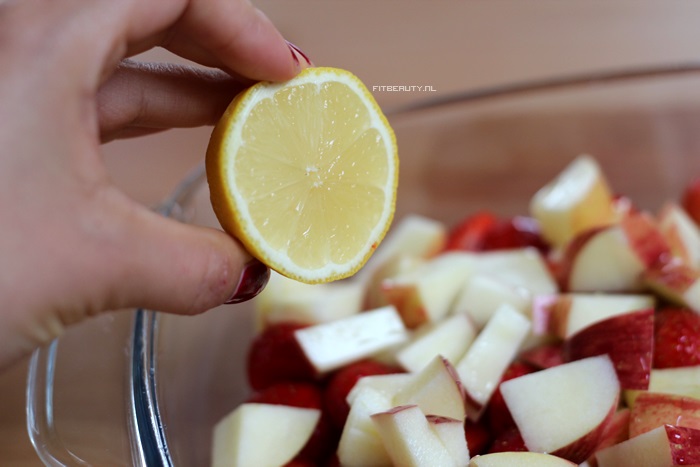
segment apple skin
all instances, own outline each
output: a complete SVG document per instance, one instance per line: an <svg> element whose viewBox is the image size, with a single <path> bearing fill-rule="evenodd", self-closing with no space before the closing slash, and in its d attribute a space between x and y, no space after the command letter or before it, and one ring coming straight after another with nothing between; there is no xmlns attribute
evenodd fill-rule
<svg viewBox="0 0 700 467"><path fill-rule="evenodd" d="M660 393L643 392L637 396L631 411L629 430L629 436L633 437L649 431L661 425L670 424L675 426L700 430L700 399L676 395Z"/></svg>
<svg viewBox="0 0 700 467"><path fill-rule="evenodd" d="M593 455L587 461L590 467L597 467L597 461L595 455L595 453L608 447L620 443L629 439L629 427L631 415L631 412L629 408L623 408L616 411L611 421L601 436L601 440L596 447Z"/></svg>
<svg viewBox="0 0 700 467"><path fill-rule="evenodd" d="M680 465L700 465L700 430L670 425L661 425L652 430L629 439L623 442L606 448L595 454L599 467L637 467L641 465L647 465L655 467L670 467Z"/></svg>
<svg viewBox="0 0 700 467"><path fill-rule="evenodd" d="M648 389L652 365L654 336L654 309L648 309L616 316L593 324L583 329L564 341L562 352L564 361L568 362L598 355L608 354L613 362L622 389Z"/></svg>
<svg viewBox="0 0 700 467"><path fill-rule="evenodd" d="M676 258L648 269L643 273L642 278L646 286L670 302L681 306L685 306L695 311L700 313L700 270L691 267Z"/></svg>
<svg viewBox="0 0 700 467"><path fill-rule="evenodd" d="M528 349L520 353L519 360L534 366L540 369L545 369L560 365L564 363L563 350L563 342L553 342L551 343L546 343L539 346Z"/></svg>
<svg viewBox="0 0 700 467"><path fill-rule="evenodd" d="M551 454L568 460L577 464L580 464L590 457L595 452L596 448L601 442L613 419L617 409L617 403L612 406L610 411L600 425L582 437L568 445L554 451Z"/></svg>

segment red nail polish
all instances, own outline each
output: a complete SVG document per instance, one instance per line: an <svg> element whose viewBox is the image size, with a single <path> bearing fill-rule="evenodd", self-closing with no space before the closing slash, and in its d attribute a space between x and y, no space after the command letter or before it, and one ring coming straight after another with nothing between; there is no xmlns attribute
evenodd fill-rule
<svg viewBox="0 0 700 467"><path fill-rule="evenodd" d="M307 63L308 63L311 67L312 63L306 54L300 49L289 41L286 41L289 47L295 51L305 59ZM295 55L295 59L296 60L298 64L298 60ZM294 52L291 53L294 55Z"/></svg>
<svg viewBox="0 0 700 467"><path fill-rule="evenodd" d="M270 271L268 267L259 261L254 259L245 265L238 284L233 294L224 304L234 304L243 302L251 299L258 295L263 290L269 279L270 275Z"/></svg>

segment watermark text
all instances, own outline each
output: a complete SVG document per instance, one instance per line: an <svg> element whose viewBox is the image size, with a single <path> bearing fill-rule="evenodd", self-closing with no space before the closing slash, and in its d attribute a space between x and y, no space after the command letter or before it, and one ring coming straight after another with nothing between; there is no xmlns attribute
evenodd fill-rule
<svg viewBox="0 0 700 467"><path fill-rule="evenodd" d="M377 91L382 92L436 92L436 89L431 85L373 85L372 90L373 92Z"/></svg>

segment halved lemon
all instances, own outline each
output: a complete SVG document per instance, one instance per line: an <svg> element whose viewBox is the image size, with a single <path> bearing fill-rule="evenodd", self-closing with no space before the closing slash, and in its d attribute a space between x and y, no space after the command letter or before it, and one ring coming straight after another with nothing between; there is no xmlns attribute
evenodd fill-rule
<svg viewBox="0 0 700 467"><path fill-rule="evenodd" d="M372 96L360 80L348 71L334 68L307 68L292 80L282 83L261 82L244 91L234 99L214 129L207 152L206 165L212 206L223 229L238 238L252 255L283 275L307 283L323 283L351 276L362 267L386 234L394 214L398 176L398 160L396 140L390 125Z"/></svg>

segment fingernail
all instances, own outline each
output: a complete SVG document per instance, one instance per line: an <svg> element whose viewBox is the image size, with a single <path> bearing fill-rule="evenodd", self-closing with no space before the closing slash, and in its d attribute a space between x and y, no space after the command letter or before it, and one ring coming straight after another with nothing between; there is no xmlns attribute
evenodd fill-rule
<svg viewBox="0 0 700 467"><path fill-rule="evenodd" d="M268 267L255 258L245 265L238 284L233 294L224 304L234 304L243 302L251 299L258 295L263 290L269 279L270 275L270 271Z"/></svg>
<svg viewBox="0 0 700 467"><path fill-rule="evenodd" d="M292 53L292 55L296 63L299 64L299 60L297 56L297 54L299 55L307 62L308 66L312 66L313 64L305 53L295 45L288 41L286 41L288 46L290 49Z"/></svg>

